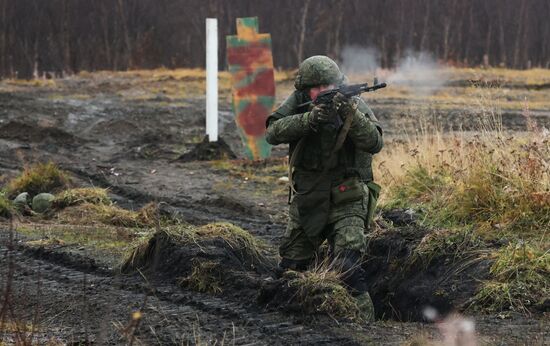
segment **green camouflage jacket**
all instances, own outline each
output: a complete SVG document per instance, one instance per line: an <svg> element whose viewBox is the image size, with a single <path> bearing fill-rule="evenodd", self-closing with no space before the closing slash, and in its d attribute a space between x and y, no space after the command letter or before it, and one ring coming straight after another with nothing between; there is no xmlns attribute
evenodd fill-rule
<svg viewBox="0 0 550 346"><path fill-rule="evenodd" d="M373 181L372 166L372 155L380 151L383 145L381 128L373 113L362 99L358 98L358 110L355 114L352 124L344 144L337 154L337 158L334 162L328 163L331 151L334 147L338 133L337 129L330 125L323 125L316 133L310 129L307 119L308 106L298 107L298 105L310 101L309 96L303 91L295 91L267 118L267 127L266 138L267 142L273 145L284 143L290 143L289 155L293 155L294 150L299 140L305 136L306 142L295 161L295 170L296 174L307 173L317 174L329 163L330 167L329 175L339 179L342 175L348 176L353 175L359 176L364 182Z"/></svg>

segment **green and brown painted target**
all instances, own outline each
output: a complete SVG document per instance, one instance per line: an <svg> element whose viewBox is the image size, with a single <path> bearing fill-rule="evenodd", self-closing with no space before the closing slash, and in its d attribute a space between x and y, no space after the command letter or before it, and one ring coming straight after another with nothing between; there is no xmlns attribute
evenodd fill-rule
<svg viewBox="0 0 550 346"><path fill-rule="evenodd" d="M257 17L237 18L237 35L227 36L227 61L232 80L233 109L238 129L244 144L247 156L252 159L259 159L268 157L272 148L265 140L265 123L268 116L272 111L275 100L275 86L270 34L259 34Z"/></svg>

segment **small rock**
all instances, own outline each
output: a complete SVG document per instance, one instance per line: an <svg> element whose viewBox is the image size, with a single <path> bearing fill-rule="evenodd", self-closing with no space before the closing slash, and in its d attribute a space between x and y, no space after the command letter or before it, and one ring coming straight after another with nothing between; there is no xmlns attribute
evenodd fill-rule
<svg viewBox="0 0 550 346"><path fill-rule="evenodd" d="M49 209L51 208L52 202L55 198L55 196L49 193L40 193L33 198L32 203L32 207L33 211L40 213L43 213Z"/></svg>
<svg viewBox="0 0 550 346"><path fill-rule="evenodd" d="M30 201L30 197L28 193L26 192L22 192L24 193L21 193L15 198L13 202L15 206L19 209L23 209L27 206L28 206Z"/></svg>

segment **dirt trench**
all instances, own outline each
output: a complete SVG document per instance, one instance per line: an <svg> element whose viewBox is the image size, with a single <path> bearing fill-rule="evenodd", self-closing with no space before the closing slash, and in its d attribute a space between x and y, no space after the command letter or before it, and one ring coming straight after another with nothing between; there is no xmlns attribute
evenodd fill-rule
<svg viewBox="0 0 550 346"><path fill-rule="evenodd" d="M398 344L418 328L416 324L409 324L397 334L383 325L360 326L356 325L339 325L329 318L306 321L275 311L267 311L254 304L254 300L207 294L182 289L171 280L166 281L154 279L146 280L140 275L125 275L107 270L79 256L61 255L55 251L30 249L17 241L11 242L7 239L8 229L2 228L0 250L2 287L11 286L9 301L15 312L11 317L27 321L38 321L32 339L39 343L54 339L74 344L127 344L131 338L142 344L194 344L200 341L210 343L225 341L238 345L289 345L293 344L314 345L322 344L357 345L378 341L388 344ZM0 332L3 341L16 340L14 333ZM143 315L138 323L131 315L139 310Z"/></svg>

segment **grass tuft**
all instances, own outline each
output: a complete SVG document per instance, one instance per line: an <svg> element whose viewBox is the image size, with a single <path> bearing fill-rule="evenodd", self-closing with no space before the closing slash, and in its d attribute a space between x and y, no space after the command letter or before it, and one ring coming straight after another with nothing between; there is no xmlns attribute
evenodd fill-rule
<svg viewBox="0 0 550 346"><path fill-rule="evenodd" d="M464 259L468 253L478 254L480 250L487 247L482 238L470 229L444 229L432 231L424 236L413 252L410 264L420 261L426 267L431 263L433 259L443 256L450 257L454 259Z"/></svg>
<svg viewBox="0 0 550 346"><path fill-rule="evenodd" d="M70 180L68 174L60 169L54 163L50 162L48 163L39 163L25 168L21 175L10 181L7 186L7 195L10 197L15 197L18 193L27 192L32 196L43 192L47 192L51 193L68 187Z"/></svg>
<svg viewBox="0 0 550 346"><path fill-rule="evenodd" d="M219 222L201 226L194 230L194 234L202 239L207 238L223 238L232 248L243 249L255 258L259 259L262 258L261 251L268 246L243 229L230 223L224 222Z"/></svg>
<svg viewBox="0 0 550 346"><path fill-rule="evenodd" d="M218 262L212 261L205 261L197 259L193 261L192 271L190 275L184 278L180 279L179 284L181 286L189 288L192 290L205 293L216 294L222 293L223 277L223 267Z"/></svg>
<svg viewBox="0 0 550 346"><path fill-rule="evenodd" d="M111 202L109 198L107 193L107 189L99 188L75 188L66 190L57 194L55 199L53 202L54 207L59 208L64 208L70 206L86 203L97 205L109 205Z"/></svg>
<svg viewBox="0 0 550 346"><path fill-rule="evenodd" d="M152 213L153 205L147 205L138 211L133 211L124 209L112 204L93 204L88 202L84 202L80 204L70 206L58 212L56 215L57 220L62 223L69 224L94 225L102 224L122 227L139 228L151 227L155 225L155 219Z"/></svg>
<svg viewBox="0 0 550 346"><path fill-rule="evenodd" d="M0 217L6 218L10 218L12 216L14 209L12 202L9 200L3 192L0 192Z"/></svg>
<svg viewBox="0 0 550 346"><path fill-rule="evenodd" d="M484 283L473 298L471 306L483 307L490 311L513 310L528 313L534 305L543 305L550 295L550 251L543 251L526 243L516 241L501 249L494 254L495 260L490 270L493 279Z"/></svg>
<svg viewBox="0 0 550 346"><path fill-rule="evenodd" d="M322 266L311 271L304 272L286 271L283 278L288 280L288 286L297 290L292 300L292 304L298 305L303 313L307 315L314 314L325 314L337 319L362 320L361 312L355 300L344 286L341 280L341 273Z"/></svg>

